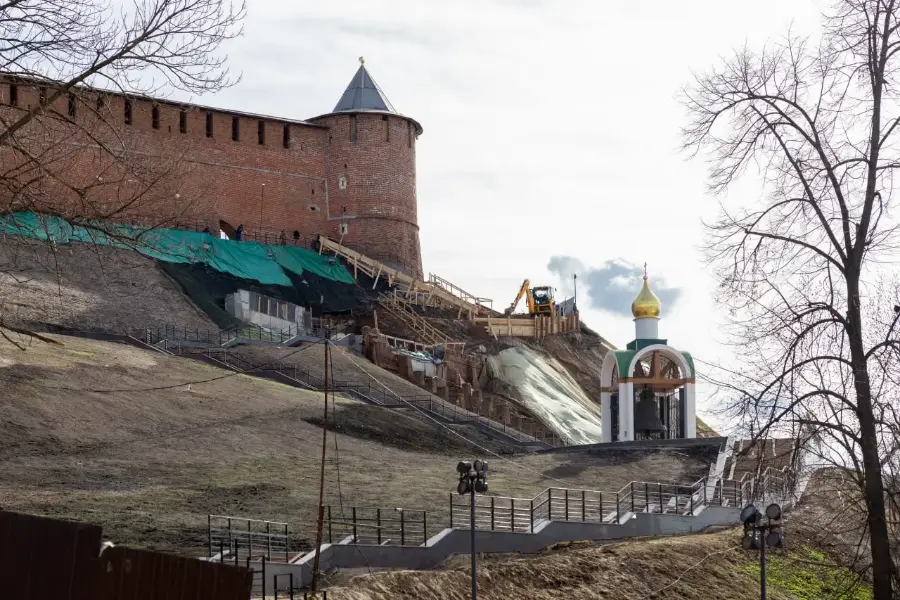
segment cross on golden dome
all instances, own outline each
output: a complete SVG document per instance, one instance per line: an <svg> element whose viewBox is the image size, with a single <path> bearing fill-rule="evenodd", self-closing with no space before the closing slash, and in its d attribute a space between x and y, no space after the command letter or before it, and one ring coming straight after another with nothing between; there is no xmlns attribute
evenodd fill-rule
<svg viewBox="0 0 900 600"><path fill-rule="evenodd" d="M635 319L644 318L659 318L661 311L661 303L659 299L649 287L647 271L647 263L644 263L644 268L643 285L638 295L632 303L632 313Z"/></svg>

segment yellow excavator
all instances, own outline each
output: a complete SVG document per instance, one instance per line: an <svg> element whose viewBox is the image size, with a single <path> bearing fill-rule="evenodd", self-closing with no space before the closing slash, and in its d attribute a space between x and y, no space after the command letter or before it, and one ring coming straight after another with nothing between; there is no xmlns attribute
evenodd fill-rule
<svg viewBox="0 0 900 600"><path fill-rule="evenodd" d="M532 288L529 280L527 278L522 284L514 301L504 312L505 315L511 315L515 310L522 298L526 297L528 308L528 314L532 316L541 315L552 315L556 310L556 304L554 300L553 288L550 286L537 286Z"/></svg>

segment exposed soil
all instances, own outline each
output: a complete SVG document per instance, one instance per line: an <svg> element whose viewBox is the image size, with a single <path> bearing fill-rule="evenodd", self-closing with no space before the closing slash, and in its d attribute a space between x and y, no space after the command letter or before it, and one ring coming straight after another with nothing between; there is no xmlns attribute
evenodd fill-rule
<svg viewBox="0 0 900 600"><path fill-rule="evenodd" d="M154 261L134 252L78 243L55 247L45 242L7 236L0 238L0 315L6 322L32 325L45 323L85 330L121 333L144 327L173 324L199 330L216 330L215 325L184 296L176 285L156 267Z"/></svg>
<svg viewBox="0 0 900 600"><path fill-rule="evenodd" d="M759 597L759 589L744 568L753 558L740 549L738 532L731 530L713 534L638 540L605 544L575 543L549 550L533 557L481 556L478 574L479 596L485 600L519 598L533 600L592 600L600 598L612 600L675 599L706 600L710 599L753 600ZM458 557L445 568L429 572L397 571L361 575L328 590L328 597L340 600L460 600L470 597L470 572L464 557ZM786 598L779 594L771 598Z"/></svg>

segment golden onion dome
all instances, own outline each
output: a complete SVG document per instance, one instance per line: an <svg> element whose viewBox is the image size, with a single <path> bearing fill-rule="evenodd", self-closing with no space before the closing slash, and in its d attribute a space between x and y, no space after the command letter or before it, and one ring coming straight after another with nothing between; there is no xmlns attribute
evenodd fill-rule
<svg viewBox="0 0 900 600"><path fill-rule="evenodd" d="M648 277L645 272L643 279L643 285L638 295L632 303L632 313L635 318L659 318L661 311L661 303L658 297L651 290L648 283Z"/></svg>

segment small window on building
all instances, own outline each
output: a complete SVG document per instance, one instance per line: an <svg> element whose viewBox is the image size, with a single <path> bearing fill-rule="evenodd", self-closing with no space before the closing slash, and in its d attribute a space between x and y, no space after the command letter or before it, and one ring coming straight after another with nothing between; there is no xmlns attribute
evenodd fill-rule
<svg viewBox="0 0 900 600"><path fill-rule="evenodd" d="M132 125L132 103L130 99L125 99L124 110L124 120L126 125Z"/></svg>
<svg viewBox="0 0 900 600"><path fill-rule="evenodd" d="M179 114L179 127L180 133L184 134L187 133L187 115L186 111L182 109Z"/></svg>
<svg viewBox="0 0 900 600"><path fill-rule="evenodd" d="M46 101L47 98L46 93L46 87L41 86L39 89L39 103L40 105L44 105Z"/></svg>
<svg viewBox="0 0 900 600"><path fill-rule="evenodd" d="M206 112L206 137L211 138L213 137L213 116L212 112Z"/></svg>
<svg viewBox="0 0 900 600"><path fill-rule="evenodd" d="M232 117L232 141L239 141L240 135L240 122L239 117Z"/></svg>
<svg viewBox="0 0 900 600"><path fill-rule="evenodd" d="M69 93L68 96L68 116L71 118L75 118L77 109L77 102L75 94Z"/></svg>
<svg viewBox="0 0 900 600"><path fill-rule="evenodd" d="M357 121L357 115L350 115L350 141L355 144L358 140Z"/></svg>
<svg viewBox="0 0 900 600"><path fill-rule="evenodd" d="M154 105L152 108L151 118L152 116L152 129L160 129L160 110L158 105Z"/></svg>
<svg viewBox="0 0 900 600"><path fill-rule="evenodd" d="M383 114L382 119L384 127L384 138L386 142L390 142L390 124L389 117Z"/></svg>
<svg viewBox="0 0 900 600"><path fill-rule="evenodd" d="M342 236L347 234L348 232L348 225L347 223L344 223L340 224L340 235Z"/></svg>
<svg viewBox="0 0 900 600"><path fill-rule="evenodd" d="M9 104L12 106L18 106L18 86L15 84L10 84L9 89Z"/></svg>
<svg viewBox="0 0 900 600"><path fill-rule="evenodd" d="M105 97L101 95L98 95L95 101L96 111L100 112L104 109L105 105Z"/></svg>
<svg viewBox="0 0 900 600"><path fill-rule="evenodd" d="M283 128L283 148L287 149L291 148L291 134L290 125L285 124Z"/></svg>
<svg viewBox="0 0 900 600"><path fill-rule="evenodd" d="M258 120L258 145L265 145L265 120Z"/></svg>

